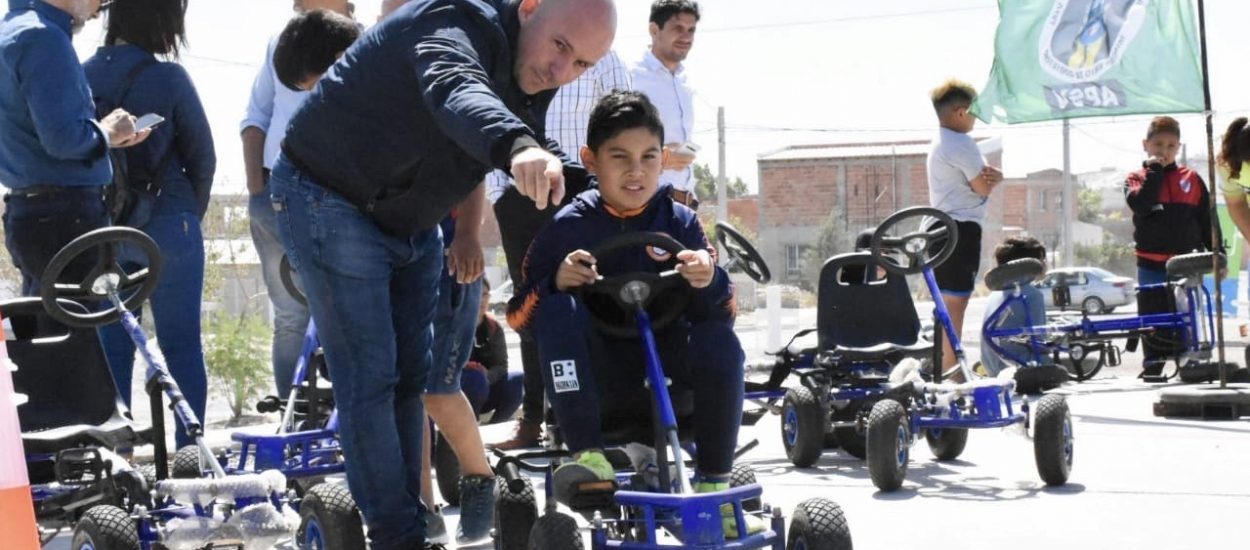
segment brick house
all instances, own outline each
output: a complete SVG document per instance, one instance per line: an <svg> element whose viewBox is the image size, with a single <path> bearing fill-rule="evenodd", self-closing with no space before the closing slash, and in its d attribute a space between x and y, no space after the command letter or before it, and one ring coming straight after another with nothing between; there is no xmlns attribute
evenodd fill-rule
<svg viewBox="0 0 1250 550"><path fill-rule="evenodd" d="M832 214L841 222L843 235L849 240L861 229L877 225L896 210L910 206L929 205L926 162L931 143L927 140L841 144L792 146L759 156L759 249L774 273L774 281L789 284L806 283L803 256L826 217ZM987 244L1001 239L1002 207L992 202L983 237L983 252L993 250ZM1001 166L1002 146L999 139L978 139L991 165ZM992 200L1001 202L1005 197L996 193Z"/></svg>

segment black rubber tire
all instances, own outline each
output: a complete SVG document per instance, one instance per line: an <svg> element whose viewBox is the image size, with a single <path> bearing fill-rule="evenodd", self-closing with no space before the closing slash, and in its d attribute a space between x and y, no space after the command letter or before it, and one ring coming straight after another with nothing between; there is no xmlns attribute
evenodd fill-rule
<svg viewBox="0 0 1250 550"><path fill-rule="evenodd" d="M733 464L729 483L731 488L744 486L758 483L753 467L743 463ZM744 511L750 512L754 512L762 510L762 500L758 498L743 500L743 505Z"/></svg>
<svg viewBox="0 0 1250 550"><path fill-rule="evenodd" d="M530 478L524 477L519 479L524 486L520 492L512 492L506 483L499 483L496 498L496 509L494 521L494 550L526 550L530 535L538 516L535 491Z"/></svg>
<svg viewBox="0 0 1250 550"><path fill-rule="evenodd" d="M1044 396L1037 402L1034 420L1034 447L1036 464L1040 477L1047 485L1054 486L1065 484L1069 478L1073 455L1072 420L1065 397L1053 394Z"/></svg>
<svg viewBox="0 0 1250 550"><path fill-rule="evenodd" d="M1095 296L1091 296L1084 299L1082 303L1082 311L1087 314L1092 315L1097 314L1101 314L1105 308L1105 304L1101 298Z"/></svg>
<svg viewBox="0 0 1250 550"><path fill-rule="evenodd" d="M446 503L451 506L460 506L460 487L461 467L457 457L451 445L439 430L435 439L432 459L435 477L440 494Z"/></svg>
<svg viewBox="0 0 1250 550"><path fill-rule="evenodd" d="M557 512L553 512L544 515L536 521L530 535L528 543L528 550L583 550L584 547L580 531L575 520L570 516Z"/></svg>
<svg viewBox="0 0 1250 550"><path fill-rule="evenodd" d="M867 460L871 479L878 489L885 492L891 492L900 488L906 476L909 460L911 435L907 412L902 404L892 399L883 399L875 404L869 416L867 431Z"/></svg>
<svg viewBox="0 0 1250 550"><path fill-rule="evenodd" d="M984 278L987 287L992 290L1003 290L1013 286L1018 282L1026 284L1045 274L1045 266L1039 261L1032 258L1021 258L995 267L987 272Z"/></svg>
<svg viewBox="0 0 1250 550"><path fill-rule="evenodd" d="M841 446L835 430L826 431L823 441L823 449L827 451L836 449Z"/></svg>
<svg viewBox="0 0 1250 550"><path fill-rule="evenodd" d="M841 449L851 456L861 460L867 459L867 450L866 433L861 433L856 427L839 427L834 430Z"/></svg>
<svg viewBox="0 0 1250 550"><path fill-rule="evenodd" d="M135 522L127 512L120 508L110 505L98 505L88 509L75 525L71 546L72 550L79 550L83 548L93 548L97 550L139 550L140 542Z"/></svg>
<svg viewBox="0 0 1250 550"><path fill-rule="evenodd" d="M1016 386L1015 390L1018 395L1038 395L1047 390L1061 386L1071 379L1068 370L1062 366L1053 364L1025 367L1017 369L1014 375Z"/></svg>
<svg viewBox="0 0 1250 550"><path fill-rule="evenodd" d="M154 490L157 479L157 471L155 463L145 463L137 466L135 469L140 475L149 490Z"/></svg>
<svg viewBox="0 0 1250 550"><path fill-rule="evenodd" d="M787 549L792 550L801 547L811 550L853 550L853 545L849 527L843 511L837 504L830 500L817 497L801 502L793 514L787 539Z"/></svg>
<svg viewBox="0 0 1250 550"><path fill-rule="evenodd" d="M957 459L966 448L969 432L967 428L944 428L940 429L925 429L925 438L931 451L938 461L949 461Z"/></svg>
<svg viewBox="0 0 1250 550"><path fill-rule="evenodd" d="M300 505L300 523L297 535L297 542L300 548L309 548L309 526L315 521L326 550L365 550L366 545L361 513L347 487L339 484L323 483L312 487Z"/></svg>
<svg viewBox="0 0 1250 550"><path fill-rule="evenodd" d="M782 430L783 446L789 459L796 467L805 468L810 467L817 462L823 451L824 436L829 422L827 413L817 397L810 389L804 386L787 389L783 402L782 413ZM793 428L794 434L788 433Z"/></svg>
<svg viewBox="0 0 1250 550"><path fill-rule="evenodd" d="M1200 274L1204 275L1212 272L1213 261L1211 252L1199 252L1174 256L1168 260L1165 266L1166 273L1170 277L1186 277ZM1219 257L1219 267L1224 268L1227 264L1227 259L1222 253Z"/></svg>
<svg viewBox="0 0 1250 550"><path fill-rule="evenodd" d="M199 449L194 445L189 445L181 448L175 453L171 462L170 473L170 477L174 479L193 479L201 477L202 473L199 460Z"/></svg>

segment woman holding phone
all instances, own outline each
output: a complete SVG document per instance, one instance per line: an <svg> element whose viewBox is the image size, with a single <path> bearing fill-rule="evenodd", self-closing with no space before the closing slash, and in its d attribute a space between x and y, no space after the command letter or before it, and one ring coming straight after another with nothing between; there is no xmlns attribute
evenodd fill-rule
<svg viewBox="0 0 1250 550"><path fill-rule="evenodd" d="M165 270L149 302L160 347L171 371L197 415L203 418L208 392L201 338L201 304L204 280L205 254L200 222L207 210L216 164L213 141L201 100L186 70L176 62L180 45L186 44L184 19L188 0L117 0L107 14L105 44L83 65L97 105L124 107L154 128L147 142L126 151L124 164L129 188L147 188L145 206L135 208L128 218L114 221L144 230L160 246ZM101 335L115 380L127 406L130 402L135 347L118 323L101 329ZM176 434L179 448L191 442L180 425Z"/></svg>

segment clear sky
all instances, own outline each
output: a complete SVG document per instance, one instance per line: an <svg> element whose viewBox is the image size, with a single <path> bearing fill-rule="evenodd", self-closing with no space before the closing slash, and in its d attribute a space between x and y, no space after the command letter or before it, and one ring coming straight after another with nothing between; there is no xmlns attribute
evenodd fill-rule
<svg viewBox="0 0 1250 550"><path fill-rule="evenodd" d="M757 155L793 144L929 138L936 126L926 92L947 77L959 77L980 87L989 79L998 6L993 0L891 0L885 3L842 0L703 0L703 16L693 52L687 61L689 77L696 91L696 141L703 146L701 160L716 168L715 106L726 107L729 177L741 177L755 187ZM224 193L243 189L238 124L268 38L280 29L290 14L291 0L191 0L188 16L189 48L181 58L197 84L213 127L219 160L217 190ZM1250 23L1250 3L1243 0L1210 0L1206 2L1213 102L1217 136L1232 117L1250 115L1250 74L1247 70L1246 28ZM1110 166L1128 168L1140 161L1140 144L1146 121L1143 117L1075 120L1072 133L1073 169L1079 172ZM977 134L1004 137L1004 168L1010 176L1062 165L1061 131L1057 122L1017 126L979 125ZM616 49L627 60L638 58L647 46L647 0L618 0L619 22ZM1199 114L1180 117L1190 156L1206 155L1204 124ZM74 42L85 59L103 39L98 21L78 34ZM381 0L356 0L360 20L374 22Z"/></svg>

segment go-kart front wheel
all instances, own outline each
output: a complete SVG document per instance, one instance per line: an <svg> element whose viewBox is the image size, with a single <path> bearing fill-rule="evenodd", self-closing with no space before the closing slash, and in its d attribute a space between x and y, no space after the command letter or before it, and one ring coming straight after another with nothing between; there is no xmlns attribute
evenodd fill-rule
<svg viewBox="0 0 1250 550"><path fill-rule="evenodd" d="M139 550L140 542L135 522L127 512L118 507L110 505L97 505L87 510L75 527L71 546L72 550Z"/></svg>
<svg viewBox="0 0 1250 550"><path fill-rule="evenodd" d="M804 468L812 466L819 458L823 451L825 435L828 423L828 417L818 397L808 387L800 386L786 390L782 410L782 429L783 445L788 457L796 467Z"/></svg>
<svg viewBox="0 0 1250 550"><path fill-rule="evenodd" d="M787 550L851 550L853 546L849 528L844 514L840 506L830 500L818 497L806 500L799 504L793 515L787 539Z"/></svg>
<svg viewBox="0 0 1250 550"><path fill-rule="evenodd" d="M954 460L960 456L966 447L968 436L968 430L964 428L930 428L925 430L925 438L934 456L940 461L949 461Z"/></svg>
<svg viewBox="0 0 1250 550"><path fill-rule="evenodd" d="M187 445L177 450L173 457L170 472L170 477L176 479L193 479L201 477L202 472L200 458L200 449L195 445Z"/></svg>
<svg viewBox="0 0 1250 550"><path fill-rule="evenodd" d="M309 490L300 507L300 524L297 535L299 548L311 550L364 550L366 546L360 511L346 486L337 484L322 483L313 487Z"/></svg>
<svg viewBox="0 0 1250 550"><path fill-rule="evenodd" d="M867 436L867 459L870 475L874 485L881 491L890 492L900 488L907 472L911 442L910 426L906 409L901 403L892 399L883 399L874 405L868 419Z"/></svg>
<svg viewBox="0 0 1250 550"><path fill-rule="evenodd" d="M538 516L535 492L531 480L527 477L520 477L521 490L513 492L507 483L499 485L495 507L494 550L526 550L529 538Z"/></svg>
<svg viewBox="0 0 1250 550"><path fill-rule="evenodd" d="M528 550L583 550L584 547L579 527L573 517L557 512L553 512L544 515L535 522L529 538Z"/></svg>
<svg viewBox="0 0 1250 550"><path fill-rule="evenodd" d="M1041 478L1048 486L1064 485L1069 477L1073 459L1074 441L1071 416L1065 399L1061 395L1045 395L1038 401L1034 423L1034 446L1036 465Z"/></svg>
<svg viewBox="0 0 1250 550"><path fill-rule="evenodd" d="M731 472L729 484L731 488L744 486L758 483L754 470L748 464L738 463L733 465ZM757 497L743 501L743 509L747 512L754 512L762 510L762 503L761 499Z"/></svg>

